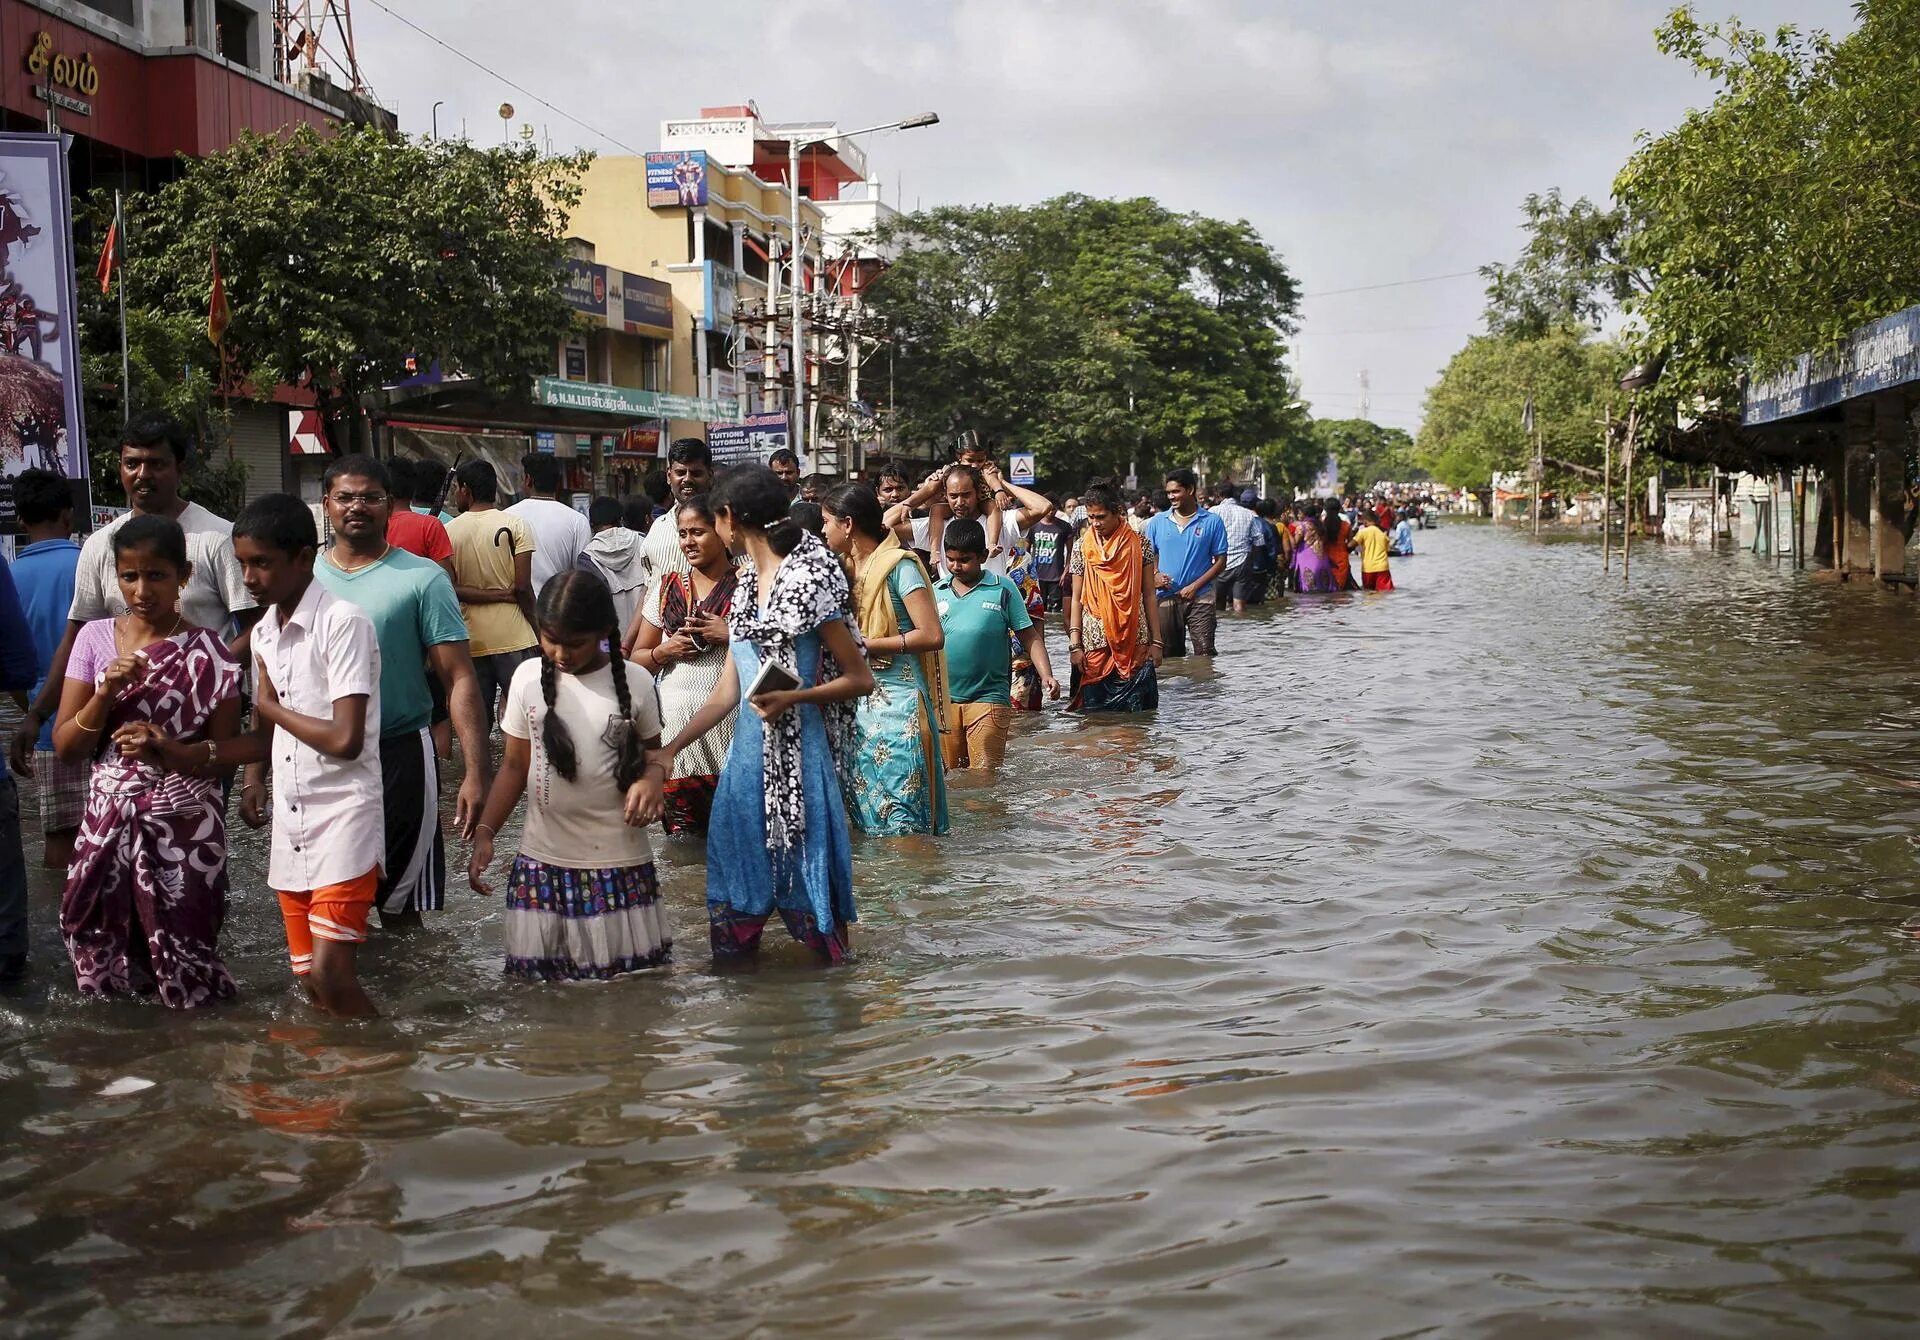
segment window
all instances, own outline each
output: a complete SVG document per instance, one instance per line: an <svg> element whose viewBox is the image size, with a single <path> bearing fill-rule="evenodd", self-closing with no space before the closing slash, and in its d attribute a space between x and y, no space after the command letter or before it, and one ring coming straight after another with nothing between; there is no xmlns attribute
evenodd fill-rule
<svg viewBox="0 0 1920 1340"><path fill-rule="evenodd" d="M78 0L82 7L121 23L132 26L137 22L133 0Z"/></svg>
<svg viewBox="0 0 1920 1340"><path fill-rule="evenodd" d="M216 0L214 8L214 53L236 64L249 68L256 68L254 60L254 31L256 16L254 12L240 5L221 0Z"/></svg>

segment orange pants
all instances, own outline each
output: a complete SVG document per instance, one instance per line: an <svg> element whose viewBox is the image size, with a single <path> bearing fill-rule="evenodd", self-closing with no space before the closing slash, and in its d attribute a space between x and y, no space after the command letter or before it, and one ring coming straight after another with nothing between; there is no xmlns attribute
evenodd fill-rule
<svg viewBox="0 0 1920 1340"><path fill-rule="evenodd" d="M345 943L359 943L368 940L368 925L378 886L380 867L376 866L358 878L307 892L278 891L278 896L284 920L293 974L303 977L311 972L315 938Z"/></svg>
<svg viewBox="0 0 1920 1340"><path fill-rule="evenodd" d="M950 704L947 714L947 728L941 737L946 765L950 770L963 769L994 770L1004 762L1013 709L1007 704L978 703L974 704Z"/></svg>

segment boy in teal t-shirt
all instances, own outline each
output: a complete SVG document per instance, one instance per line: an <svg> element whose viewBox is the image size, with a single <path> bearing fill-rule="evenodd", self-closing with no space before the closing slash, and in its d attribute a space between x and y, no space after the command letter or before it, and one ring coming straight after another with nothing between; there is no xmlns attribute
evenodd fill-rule
<svg viewBox="0 0 1920 1340"><path fill-rule="evenodd" d="M1062 690L1051 669L1041 628L1033 623L1019 589L1008 579L984 570L987 549L984 531L976 520L950 520L942 538L948 574L935 584L935 600L945 634L950 701L942 742L947 768L995 769L1003 761L1011 720L1012 637L1018 637L1049 695L1057 700Z"/></svg>

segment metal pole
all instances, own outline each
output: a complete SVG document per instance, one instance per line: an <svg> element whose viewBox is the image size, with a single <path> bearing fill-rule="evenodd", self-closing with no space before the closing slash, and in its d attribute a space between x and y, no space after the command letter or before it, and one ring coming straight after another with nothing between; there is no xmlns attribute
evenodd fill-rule
<svg viewBox="0 0 1920 1340"><path fill-rule="evenodd" d="M1544 468L1542 457L1542 448L1539 434L1536 427L1531 474L1533 478L1532 518L1532 533L1534 538L1538 539L1541 529L1541 512Z"/></svg>
<svg viewBox="0 0 1920 1340"><path fill-rule="evenodd" d="M1601 515L1603 548L1603 573L1610 571L1611 546L1611 530L1610 515L1613 456L1611 441L1612 424L1609 406L1607 423L1603 432L1603 498Z"/></svg>
<svg viewBox="0 0 1920 1340"><path fill-rule="evenodd" d="M791 354L793 382L793 419L791 431L795 453L806 470L807 436L806 371L803 352L804 292L799 183L800 156L802 145L798 137L789 133L789 166L790 224L793 250L790 290L792 299Z"/></svg>
<svg viewBox="0 0 1920 1340"><path fill-rule="evenodd" d="M1872 571L1877 586L1884 578L1880 541L1882 528L1880 502L1884 485L1882 465L1883 453L1877 449L1879 443L1875 442L1872 502L1870 509L1870 534L1869 541L1872 552Z"/></svg>
<svg viewBox="0 0 1920 1340"><path fill-rule="evenodd" d="M108 263L119 271L118 304L119 329L121 350L121 380L123 396L123 428L130 423L133 411L133 390L130 377L130 362L126 299L127 278L123 259L125 252L125 227L122 191L117 189L115 196L114 237L114 255Z"/></svg>
<svg viewBox="0 0 1920 1340"><path fill-rule="evenodd" d="M1796 569L1806 569L1806 551L1807 467L1803 464L1796 469L1794 484L1795 490L1794 500L1797 513L1793 522L1795 528L1794 543Z"/></svg>
<svg viewBox="0 0 1920 1340"><path fill-rule="evenodd" d="M1623 570L1623 583L1630 581L1630 555L1631 551L1633 498L1632 475L1633 454L1637 432L1637 390L1631 395L1626 441L1623 448L1623 541L1622 548Z"/></svg>

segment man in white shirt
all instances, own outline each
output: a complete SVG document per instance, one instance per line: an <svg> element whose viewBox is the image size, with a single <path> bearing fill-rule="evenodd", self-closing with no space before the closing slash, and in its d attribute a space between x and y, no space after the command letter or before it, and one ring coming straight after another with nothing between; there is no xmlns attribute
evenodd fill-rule
<svg viewBox="0 0 1920 1340"><path fill-rule="evenodd" d="M536 548L532 557L532 582L536 597L550 577L576 567L591 538L591 528L586 517L557 498L564 474L558 457L537 452L522 457L522 488L526 497L503 510L523 520L533 533Z"/></svg>
<svg viewBox="0 0 1920 1340"><path fill-rule="evenodd" d="M365 940L385 856L385 821L380 752L380 656L376 632L367 614L313 579L319 536L308 505L287 494L270 494L247 505L235 524L234 543L249 589L268 611L254 630L256 729L221 748L217 764L271 765L273 782L268 880L279 896L293 969L323 1011L354 1017L377 1013L357 979L356 947ZM265 787L250 777L242 798L241 817L252 827L264 825L268 803Z"/></svg>
<svg viewBox="0 0 1920 1340"><path fill-rule="evenodd" d="M937 578L948 575L942 537L947 519L979 521L986 533L988 556L983 570L1006 577L1013 548L1022 540L1028 527L1054 513L1053 503L1042 495L1008 483L997 466L990 461L981 467L957 463L934 473L906 500L887 511L884 520L906 546L926 553L932 558ZM928 516L915 518L912 509L931 503Z"/></svg>
<svg viewBox="0 0 1920 1340"><path fill-rule="evenodd" d="M251 627L260 613L247 591L233 553L230 521L178 496L190 444L185 428L165 413L151 412L136 416L123 432L119 463L120 480L132 511L92 533L82 548L75 573L74 594L66 632L51 661L44 684L14 740L14 768L25 776L31 772L26 757L43 724L54 715L75 636L87 621L126 614L115 571L113 536L132 515L159 515L175 519L186 533L191 572L182 593L182 613L186 620L225 636L233 629L228 646L244 664Z"/></svg>
<svg viewBox="0 0 1920 1340"><path fill-rule="evenodd" d="M639 608L628 624L623 644L629 655L639 632L640 613L647 605L647 594L663 575L670 571L689 573L690 567L681 548L678 529L678 510L681 504L709 491L713 476L711 453L706 442L696 437L673 440L669 448L666 474L671 495L666 511L654 520L641 547L642 580Z"/></svg>

